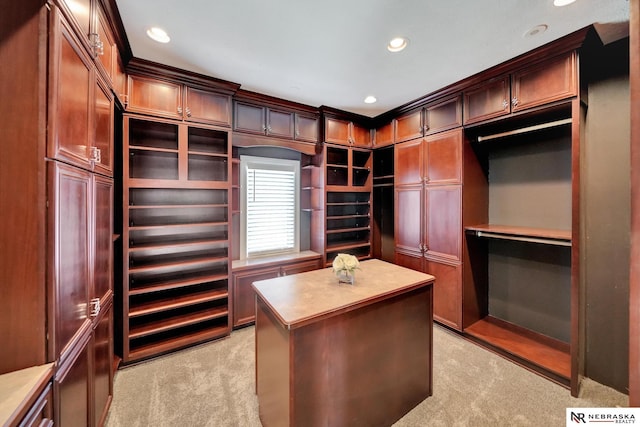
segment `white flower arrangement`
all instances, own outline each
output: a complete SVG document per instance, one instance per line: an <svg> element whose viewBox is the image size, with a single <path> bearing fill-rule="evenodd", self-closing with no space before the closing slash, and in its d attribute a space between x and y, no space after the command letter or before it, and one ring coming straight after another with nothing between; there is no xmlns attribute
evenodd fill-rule
<svg viewBox="0 0 640 427"><path fill-rule="evenodd" d="M359 262L356 256L348 254L343 253L339 253L333 261L332 265L334 273L338 276L344 275L348 277L353 275L356 269L359 269Z"/></svg>

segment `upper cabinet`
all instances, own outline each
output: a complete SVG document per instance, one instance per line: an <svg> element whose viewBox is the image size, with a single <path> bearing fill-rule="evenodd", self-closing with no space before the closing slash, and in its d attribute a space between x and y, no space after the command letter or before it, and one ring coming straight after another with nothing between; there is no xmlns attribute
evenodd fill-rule
<svg viewBox="0 0 640 427"><path fill-rule="evenodd" d="M236 101L234 104L234 130L242 132L291 139L294 137L294 113L259 105Z"/></svg>
<svg viewBox="0 0 640 427"><path fill-rule="evenodd" d="M371 147L371 133L367 128L355 122L347 120L339 119L334 117L326 116L324 122L324 142L351 146L364 147L366 148Z"/></svg>
<svg viewBox="0 0 640 427"><path fill-rule="evenodd" d="M128 78L127 97L127 111L194 122L204 123L227 127L231 127L231 95L224 93L220 93L168 80L157 79L153 77L130 74Z"/></svg>
<svg viewBox="0 0 640 427"><path fill-rule="evenodd" d="M394 129L395 119L387 123L376 128L374 132L373 143L373 148L378 148L391 145L394 143Z"/></svg>
<svg viewBox="0 0 640 427"><path fill-rule="evenodd" d="M405 114L397 118L395 128L394 137L395 143L406 141L453 128L458 127L462 125L462 108L460 94L437 101Z"/></svg>
<svg viewBox="0 0 640 427"><path fill-rule="evenodd" d="M464 92L464 124L470 124L517 112L534 107L572 97L577 95L577 64L575 51L516 71L511 74L496 77L472 87Z"/></svg>
<svg viewBox="0 0 640 427"><path fill-rule="evenodd" d="M309 142L314 142L314 143L318 141L318 118L315 116L301 114L295 113L295 139L297 140Z"/></svg>

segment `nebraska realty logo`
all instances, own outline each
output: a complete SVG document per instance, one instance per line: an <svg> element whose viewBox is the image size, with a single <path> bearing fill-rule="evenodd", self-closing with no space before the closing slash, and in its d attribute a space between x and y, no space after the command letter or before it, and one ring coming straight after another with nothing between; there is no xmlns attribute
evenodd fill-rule
<svg viewBox="0 0 640 427"><path fill-rule="evenodd" d="M566 426L574 426L595 423L599 425L618 424L640 424L640 408L566 408Z"/></svg>

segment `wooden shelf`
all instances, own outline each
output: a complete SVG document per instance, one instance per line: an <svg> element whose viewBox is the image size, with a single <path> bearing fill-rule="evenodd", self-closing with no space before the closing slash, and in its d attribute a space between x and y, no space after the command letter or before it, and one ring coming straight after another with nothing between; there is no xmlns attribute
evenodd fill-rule
<svg viewBox="0 0 640 427"><path fill-rule="evenodd" d="M538 372L563 385L567 386L571 376L570 349L569 344L501 320L488 316L463 329L464 334L489 345L499 353L515 357L517 362Z"/></svg>
<svg viewBox="0 0 640 427"><path fill-rule="evenodd" d="M370 226L362 226L364 227L345 228L327 229L326 232L328 234L345 233L361 231L368 231L371 229Z"/></svg>
<svg viewBox="0 0 640 427"><path fill-rule="evenodd" d="M210 328L174 337L172 339L138 346L132 346L129 353L129 361L135 361L151 357L199 343L229 335L229 325L225 325Z"/></svg>
<svg viewBox="0 0 640 427"><path fill-rule="evenodd" d="M229 258L225 256L221 257L199 258L187 260L180 260L171 262L152 264L150 264L138 267L129 267L129 273L132 274L151 272L157 272L165 270L174 270L201 265L207 265L209 264L226 262Z"/></svg>
<svg viewBox="0 0 640 427"><path fill-rule="evenodd" d="M131 318L141 316L157 313L170 310L222 299L228 297L228 293L226 289L224 290L211 290L190 294L175 298L158 299L139 304L130 304L129 315Z"/></svg>
<svg viewBox="0 0 640 427"><path fill-rule="evenodd" d="M184 315L171 317L139 326L130 327L129 335L129 339L134 339L167 331L223 317L228 316L228 310L226 306L214 308L208 308Z"/></svg>
<svg viewBox="0 0 640 427"><path fill-rule="evenodd" d="M465 230L474 234L478 237L494 238L498 239L524 241L526 242L547 244L565 246L571 246L571 231L563 230L513 226L496 225L482 224L484 225L465 226Z"/></svg>
<svg viewBox="0 0 640 427"><path fill-rule="evenodd" d="M327 252L333 252L350 249L370 246L370 242L368 241L364 242L360 241L355 241L351 242L342 242L341 244L337 245L327 246L326 251Z"/></svg>
<svg viewBox="0 0 640 427"><path fill-rule="evenodd" d="M224 280L228 278L228 274L220 274L218 275L214 275L198 277L193 279L185 280L177 280L164 282L160 284L144 286L137 288L129 289L128 294L130 295L140 295L167 290L182 288L198 285L209 282Z"/></svg>

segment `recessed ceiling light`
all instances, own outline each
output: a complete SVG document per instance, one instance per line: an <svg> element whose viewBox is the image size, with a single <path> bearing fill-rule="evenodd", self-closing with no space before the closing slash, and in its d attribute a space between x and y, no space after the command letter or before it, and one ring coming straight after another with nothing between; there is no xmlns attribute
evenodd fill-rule
<svg viewBox="0 0 640 427"><path fill-rule="evenodd" d="M403 37L396 37L389 41L387 48L390 52L397 52L401 51L406 47L408 43L408 39L407 39Z"/></svg>
<svg viewBox="0 0 640 427"><path fill-rule="evenodd" d="M369 95L364 100L365 103L370 104L377 102L377 100L375 96Z"/></svg>
<svg viewBox="0 0 640 427"><path fill-rule="evenodd" d="M155 41L162 43L167 43L170 41L170 37L168 35L163 29L156 27L152 27L147 30L147 35L152 39Z"/></svg>
<svg viewBox="0 0 640 427"><path fill-rule="evenodd" d="M545 24L541 24L532 28L523 34L523 37L530 37L535 36L542 33L546 31L548 27L549 26Z"/></svg>
<svg viewBox="0 0 640 427"><path fill-rule="evenodd" d="M577 0L554 0L554 5L558 7L565 6L570 4L576 1Z"/></svg>

